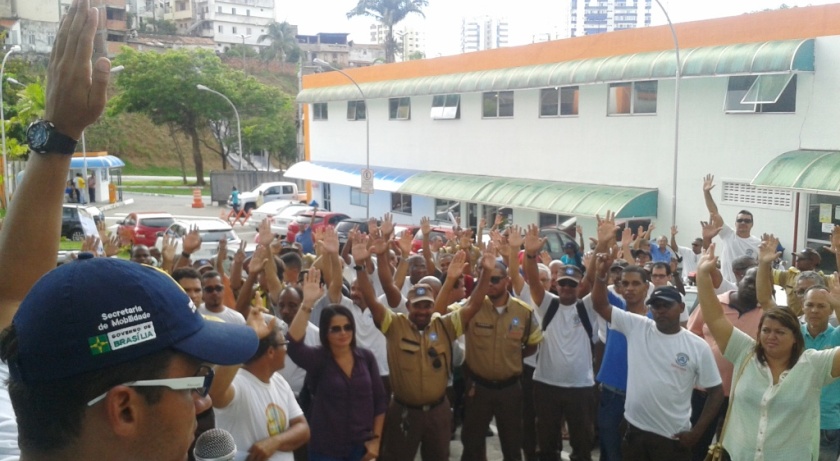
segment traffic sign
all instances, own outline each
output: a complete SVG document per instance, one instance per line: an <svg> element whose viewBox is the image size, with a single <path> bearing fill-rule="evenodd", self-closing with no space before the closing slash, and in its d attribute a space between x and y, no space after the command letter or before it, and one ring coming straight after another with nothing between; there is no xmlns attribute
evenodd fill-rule
<svg viewBox="0 0 840 461"><path fill-rule="evenodd" d="M374 193L373 178L374 180L374 170L366 168L362 170L361 175L361 191L362 193L370 195Z"/></svg>

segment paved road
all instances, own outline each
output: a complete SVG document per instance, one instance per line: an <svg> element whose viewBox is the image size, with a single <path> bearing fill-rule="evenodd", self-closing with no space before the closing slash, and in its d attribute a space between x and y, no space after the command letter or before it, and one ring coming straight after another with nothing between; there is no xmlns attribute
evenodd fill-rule
<svg viewBox="0 0 840 461"><path fill-rule="evenodd" d="M134 203L105 211L106 219L108 226L123 218L130 212L153 211L168 212L177 217L187 218L208 218L219 217L220 213L229 211L229 208L211 205L208 197L204 198L205 208L192 208L192 196L186 196L173 197L167 196L151 196L128 193L124 193L124 199L133 198ZM502 461L502 457L497 436L487 438L487 461ZM238 225L234 228L241 238L249 242L253 240L255 232L253 226L242 226ZM451 452L450 461L460 460L461 450L460 439L451 442ZM593 459L599 458L597 449L592 455ZM564 451L562 459L568 460L568 454ZM421 460L418 454L416 461Z"/></svg>

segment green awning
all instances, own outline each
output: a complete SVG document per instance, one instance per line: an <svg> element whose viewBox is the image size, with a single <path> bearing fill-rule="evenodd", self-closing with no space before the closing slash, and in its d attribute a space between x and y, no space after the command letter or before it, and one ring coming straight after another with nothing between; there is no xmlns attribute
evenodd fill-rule
<svg viewBox="0 0 840 461"><path fill-rule="evenodd" d="M644 80L674 79L676 68L674 50L666 50L518 67L367 83L360 85L368 99L492 91ZM696 77L773 74L814 71L814 39L799 39L696 48L681 50L681 76ZM351 84L328 87L305 89L298 94L297 101L303 103L351 100L359 98L358 88Z"/></svg>
<svg viewBox="0 0 840 461"><path fill-rule="evenodd" d="M752 181L752 185L757 186L778 188L835 194L840 193L840 151L812 150L793 150L785 153L768 162L759 172Z"/></svg>
<svg viewBox="0 0 840 461"><path fill-rule="evenodd" d="M534 210L545 213L592 217L598 214L602 216L609 210L616 212L616 218L657 217L658 193L656 189L652 189L508 178L436 172L422 172L407 179L399 188L400 193L428 196L450 200L480 203L502 207L508 207Z"/></svg>

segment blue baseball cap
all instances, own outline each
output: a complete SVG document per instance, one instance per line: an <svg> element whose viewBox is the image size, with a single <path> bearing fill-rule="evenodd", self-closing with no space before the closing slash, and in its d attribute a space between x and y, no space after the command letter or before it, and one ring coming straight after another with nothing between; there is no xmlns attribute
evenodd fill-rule
<svg viewBox="0 0 840 461"><path fill-rule="evenodd" d="M48 382L106 368L140 358L167 349L172 349L205 362L224 365L240 364L251 358L258 347L258 339L255 332L247 326L205 321L183 289L166 273L150 266L113 258L94 258L88 253L82 253L77 261L63 265L46 274L35 284L21 304L12 322L18 337L17 357L9 363L11 379L28 383Z"/></svg>

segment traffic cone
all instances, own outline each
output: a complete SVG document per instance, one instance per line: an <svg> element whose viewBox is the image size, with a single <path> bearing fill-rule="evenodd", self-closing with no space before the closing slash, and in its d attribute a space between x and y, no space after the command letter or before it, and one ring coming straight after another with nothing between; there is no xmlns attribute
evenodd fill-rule
<svg viewBox="0 0 840 461"><path fill-rule="evenodd" d="M197 187L193 189L193 199L192 208L203 208L204 206L201 196L202 189Z"/></svg>

